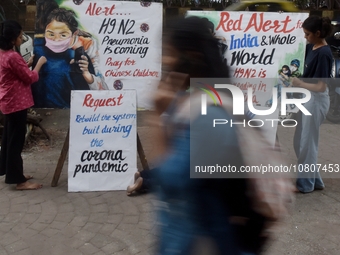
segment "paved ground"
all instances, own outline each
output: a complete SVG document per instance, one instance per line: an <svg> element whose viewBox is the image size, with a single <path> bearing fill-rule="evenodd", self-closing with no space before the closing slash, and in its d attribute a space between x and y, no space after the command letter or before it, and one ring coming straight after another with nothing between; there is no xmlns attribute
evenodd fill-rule
<svg viewBox="0 0 340 255"><path fill-rule="evenodd" d="M68 111L62 110L51 111L51 115L45 116L46 111L39 110L44 117L43 123L52 137L52 141L50 145L38 130L34 138L23 154L26 173L34 174L35 179L44 184L44 188L38 191L15 191L14 187L3 183L4 177L0 177L0 255L14 254L19 255L37 255L120 254L124 255L137 254L152 254L155 245L156 233L156 225L153 211L156 203L153 196L148 194L132 197L127 197L124 191L76 193L67 193L67 161L65 164L57 188L50 185L66 133L68 125ZM288 254L305 255L340 254L340 178L325 179L326 189L308 194L297 194L291 216L285 220L277 235L266 251L265 255L279 255ZM336 125L326 122L322 127L320 138L320 149L319 162L323 164L340 163L340 125ZM139 114L138 131L148 158L151 158L156 149L153 133L144 120L146 114ZM291 163L295 163L295 157L292 148L292 142L294 129L280 128L278 133L280 142Z"/></svg>

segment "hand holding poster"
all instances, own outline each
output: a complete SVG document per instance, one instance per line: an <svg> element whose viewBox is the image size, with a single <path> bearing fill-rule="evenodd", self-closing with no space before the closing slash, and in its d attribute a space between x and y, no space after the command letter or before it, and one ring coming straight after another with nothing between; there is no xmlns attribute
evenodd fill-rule
<svg viewBox="0 0 340 255"><path fill-rule="evenodd" d="M136 108L136 94L134 90L126 90L122 91L72 91L71 111L70 122L70 143L68 173L68 191L93 191L116 190L124 190L132 181L133 175L137 170L137 147L136 143L137 139Z"/></svg>

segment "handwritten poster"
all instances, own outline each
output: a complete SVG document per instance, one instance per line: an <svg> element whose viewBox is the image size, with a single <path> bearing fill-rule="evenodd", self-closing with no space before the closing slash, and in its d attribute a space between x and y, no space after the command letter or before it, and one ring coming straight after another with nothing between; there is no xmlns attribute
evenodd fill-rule
<svg viewBox="0 0 340 255"><path fill-rule="evenodd" d="M71 111L70 118L70 138L69 153L68 176L68 192L88 191L123 190L132 183L133 175L137 170L137 147L136 143L137 139L136 108L136 92L133 90L124 90L120 91L72 91Z"/></svg>
<svg viewBox="0 0 340 255"><path fill-rule="evenodd" d="M115 90L134 89L137 93L137 104L139 108L152 109L152 92L156 89L161 76L162 18L163 9L161 3L99 0L94 1L86 0L77 1L73 0L46 0L37 2L36 34L34 40L36 61L41 56L47 57L47 62L41 69L39 81L32 86L36 107L70 108L70 90ZM84 66L82 55L86 56L88 65Z"/></svg>
<svg viewBox="0 0 340 255"><path fill-rule="evenodd" d="M253 93L252 98L253 104L257 106L270 107L272 100L272 88L277 87L279 92L276 96L280 96L281 88L290 86L290 77L299 77L303 71L306 41L304 37L302 26L303 21L308 17L308 13L293 13L253 12L237 12L193 11L188 11L188 16L194 15L206 18L211 30L219 41L221 52L225 59L225 63L230 67L231 75L234 81L233 84L241 88L245 95L245 102L247 99L247 89L250 87Z"/></svg>

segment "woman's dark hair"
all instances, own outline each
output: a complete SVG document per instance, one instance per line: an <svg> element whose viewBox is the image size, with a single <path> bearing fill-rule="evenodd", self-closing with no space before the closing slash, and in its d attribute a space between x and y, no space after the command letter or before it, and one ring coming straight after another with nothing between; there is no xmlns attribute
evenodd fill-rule
<svg viewBox="0 0 340 255"><path fill-rule="evenodd" d="M206 18L202 18L203 21L207 23L208 28L210 29L212 34L214 34L214 25L211 21Z"/></svg>
<svg viewBox="0 0 340 255"><path fill-rule="evenodd" d="M315 15L311 15L313 16L310 16L303 22L302 27L307 30L313 33L313 34L317 32L318 31L320 31L320 38L325 38L329 36L331 34L332 30L331 19L330 21L329 17L320 17Z"/></svg>
<svg viewBox="0 0 340 255"><path fill-rule="evenodd" d="M0 49L4 50L8 50L13 49L14 44L13 43L20 35L22 31L22 29L21 25L17 22L13 20L8 20L3 22L2 21L0 28Z"/></svg>
<svg viewBox="0 0 340 255"><path fill-rule="evenodd" d="M81 35L87 37L91 37L91 34L88 33L84 31L78 29L78 22L76 19L76 15L74 11L65 9L66 8L55 8L47 17L45 27L54 20L56 21L65 23L71 31L73 33L78 30L80 36Z"/></svg>
<svg viewBox="0 0 340 255"><path fill-rule="evenodd" d="M168 41L179 53L180 59L175 67L174 71L188 74L192 78L201 78L205 77L216 78L229 78L229 71L221 53L218 40L213 36L208 22L204 19L197 17L190 17L177 20L170 27L171 31L168 36Z"/></svg>

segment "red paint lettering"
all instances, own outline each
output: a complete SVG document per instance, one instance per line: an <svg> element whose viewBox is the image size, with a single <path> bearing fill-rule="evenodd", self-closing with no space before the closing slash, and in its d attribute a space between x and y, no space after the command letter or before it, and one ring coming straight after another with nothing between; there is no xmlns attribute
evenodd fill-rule
<svg viewBox="0 0 340 255"><path fill-rule="evenodd" d="M121 93L118 97L106 98L94 99L92 96L92 94L87 94L84 99L82 107L83 106L93 108L94 106L94 110L95 112L98 107L111 106L115 106L120 105L122 104L121 100L123 99L123 95Z"/></svg>
<svg viewBox="0 0 340 255"><path fill-rule="evenodd" d="M290 29L287 28L289 24L292 20L287 15L285 19L281 21L277 20L268 20L264 21L264 13L253 13L246 28L243 32L247 32L249 29L253 29L257 32L263 31L264 32L271 30L275 33L288 33L292 32L295 28L293 24L292 23L292 28Z"/></svg>
<svg viewBox="0 0 340 255"><path fill-rule="evenodd" d="M100 15L102 13L102 9L103 8L100 7L96 8L95 13L96 15Z"/></svg>
<svg viewBox="0 0 340 255"><path fill-rule="evenodd" d="M97 15L98 16L102 14L106 15L104 16L112 15L115 8L115 5L113 5L110 7L97 7L97 3L90 3L85 13L91 16Z"/></svg>
<svg viewBox="0 0 340 255"><path fill-rule="evenodd" d="M241 26L243 15L243 13L238 20L234 20L230 19L229 21L230 15L228 12L221 12L220 17L221 15L220 20L218 26L217 25L216 30L222 29L222 30L226 32L233 31L241 31Z"/></svg>

